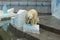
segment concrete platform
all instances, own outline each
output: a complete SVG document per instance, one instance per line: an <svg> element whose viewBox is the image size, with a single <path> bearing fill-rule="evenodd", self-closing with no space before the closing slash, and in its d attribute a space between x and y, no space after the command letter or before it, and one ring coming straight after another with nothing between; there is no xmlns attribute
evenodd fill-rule
<svg viewBox="0 0 60 40"><path fill-rule="evenodd" d="M40 24L41 28L46 29L44 30L48 30L55 33L60 34L60 20L52 16L48 16L50 15L46 16L39 16L39 20L40 20L38 24Z"/></svg>
<svg viewBox="0 0 60 40"><path fill-rule="evenodd" d="M9 31L11 31L16 37L21 38L25 38L29 40L40 40L40 34L31 33L27 33L20 30L17 30L11 23L9 26Z"/></svg>
<svg viewBox="0 0 60 40"><path fill-rule="evenodd" d="M60 35L56 34L46 30L42 29L40 31L41 35L40 33L40 40L60 40ZM22 38L16 38L18 37L13 34L12 36L11 36L7 34L12 33L10 31L6 32L1 28L0 29L0 36L4 37L3 38L3 40L11 40L11 39L15 40L19 39L24 40L29 40L24 38L20 37ZM11 26L10 25L10 27L11 27ZM20 35L19 34L19 36L20 36Z"/></svg>

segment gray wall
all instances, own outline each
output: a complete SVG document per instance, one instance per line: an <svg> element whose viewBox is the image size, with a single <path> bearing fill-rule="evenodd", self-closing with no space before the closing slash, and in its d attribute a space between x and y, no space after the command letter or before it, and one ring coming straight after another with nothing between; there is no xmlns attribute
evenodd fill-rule
<svg viewBox="0 0 60 40"><path fill-rule="evenodd" d="M24 1L22 2L27 1L32 1L30 2L35 1L37 1L35 0L12 0L13 2L16 1ZM37 0L39 2L42 1L52 1L50 0ZM0 0L1 1L11 1L9 0Z"/></svg>
<svg viewBox="0 0 60 40"><path fill-rule="evenodd" d="M14 6L10 7L12 6L8 6L6 7L10 8L14 7L15 8L15 12L16 12L20 9L24 9L29 10L33 8L34 9L35 9L40 13L51 13L51 7L49 6ZM26 1L31 2L37 2L35 1L40 2L50 2L52 0L11 0L13 2L28 2ZM1 0L0 3L1 1L3 5L4 2L10 2L10 0L3 0L4 1ZM2 9L2 6L0 6L0 9Z"/></svg>

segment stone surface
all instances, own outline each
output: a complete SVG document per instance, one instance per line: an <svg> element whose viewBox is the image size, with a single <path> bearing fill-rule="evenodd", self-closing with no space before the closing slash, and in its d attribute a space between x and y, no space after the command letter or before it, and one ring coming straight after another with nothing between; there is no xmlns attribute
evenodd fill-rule
<svg viewBox="0 0 60 40"><path fill-rule="evenodd" d="M40 39L43 40L60 40L60 35L47 31L43 29L42 28L40 34L41 32L40 36Z"/></svg>
<svg viewBox="0 0 60 40"><path fill-rule="evenodd" d="M41 32L40 37L40 39L43 40L60 40L60 35L47 31L43 29L39 30L41 31L40 34ZM24 40L28 40L24 38L17 38L17 37L13 35L14 36L12 36L7 33L11 33L9 32L4 32L4 31L1 27L0 30L0 34L3 38L5 40L13 40L11 39L16 40L17 39Z"/></svg>
<svg viewBox="0 0 60 40"><path fill-rule="evenodd" d="M59 22L60 20L56 21L57 19L55 17L47 16L40 16L40 23L45 25L49 26L53 27L52 26L57 28L60 27L59 25L60 23ZM60 40L60 35L56 34L46 30L42 29L40 29L40 40ZM18 40L16 39L24 40L28 40L25 38L17 38L14 34L13 35L10 31L6 32L0 27L0 34L3 38L3 40ZM0 21L0 23L3 23L3 22ZM43 21L44 18L45 21ZM53 20L54 19L56 20ZM58 24L57 25L57 23L58 23ZM2 24L0 24L0 25L1 25ZM55 25L56 25L56 26L55 27Z"/></svg>
<svg viewBox="0 0 60 40"><path fill-rule="evenodd" d="M60 20L56 18L53 16L39 16L39 21L40 19L39 24L47 25L46 26L54 28L60 30Z"/></svg>

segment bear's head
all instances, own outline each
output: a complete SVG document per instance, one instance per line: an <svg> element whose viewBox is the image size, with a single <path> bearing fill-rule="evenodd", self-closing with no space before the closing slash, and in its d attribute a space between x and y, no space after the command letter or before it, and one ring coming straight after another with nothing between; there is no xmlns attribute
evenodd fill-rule
<svg viewBox="0 0 60 40"><path fill-rule="evenodd" d="M33 15L31 11L28 11L27 16L27 23L31 24L30 23L33 18Z"/></svg>

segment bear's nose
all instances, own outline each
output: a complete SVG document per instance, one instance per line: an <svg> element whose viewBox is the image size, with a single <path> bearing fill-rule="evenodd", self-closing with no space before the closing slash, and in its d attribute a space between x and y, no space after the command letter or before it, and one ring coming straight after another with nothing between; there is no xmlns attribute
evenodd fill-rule
<svg viewBox="0 0 60 40"><path fill-rule="evenodd" d="M29 17L29 20L33 19L31 18L33 17Z"/></svg>

